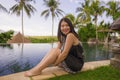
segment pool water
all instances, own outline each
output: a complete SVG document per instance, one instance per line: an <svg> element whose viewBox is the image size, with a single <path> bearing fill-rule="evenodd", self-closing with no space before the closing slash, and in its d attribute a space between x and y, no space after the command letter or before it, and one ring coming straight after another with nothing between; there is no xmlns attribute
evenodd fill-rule
<svg viewBox="0 0 120 80"><path fill-rule="evenodd" d="M0 76L2 76L10 74L19 72L27 70L33 67L41 61L41 60L45 55L52 47L56 47L56 43L32 43L28 44L0 44ZM110 59L112 56L112 52L107 48L108 49L103 48L103 47L102 43L101 45L90 45L86 43L83 43L84 53L85 58L85 62L92 61L103 60Z"/></svg>

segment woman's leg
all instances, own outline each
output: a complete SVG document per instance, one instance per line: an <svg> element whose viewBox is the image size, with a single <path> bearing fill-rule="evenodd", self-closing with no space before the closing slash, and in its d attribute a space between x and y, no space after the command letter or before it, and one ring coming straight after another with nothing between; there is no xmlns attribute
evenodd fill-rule
<svg viewBox="0 0 120 80"><path fill-rule="evenodd" d="M43 69L50 65L55 63L56 60L60 53L60 50L56 48L52 49L51 49L49 53L48 51L48 53L42 60L42 61L33 68L28 71L25 72L25 76L32 76L40 74Z"/></svg>

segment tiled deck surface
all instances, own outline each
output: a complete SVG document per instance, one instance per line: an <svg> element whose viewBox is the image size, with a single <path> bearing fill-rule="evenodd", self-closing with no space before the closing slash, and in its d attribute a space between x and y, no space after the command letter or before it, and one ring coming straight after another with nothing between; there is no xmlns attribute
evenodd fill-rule
<svg viewBox="0 0 120 80"><path fill-rule="evenodd" d="M36 76L32 77L32 79L29 77L24 77L24 72L21 72L17 73L4 76L2 76L1 75L0 80L47 80L49 78L61 75L67 74L69 74L61 69L62 68L56 67L50 67L45 69L44 69L41 75ZM98 61L90 62L86 62L83 67L82 71L91 70L89 69L94 69L101 66L106 66L110 64L110 60L104 60L102 61Z"/></svg>

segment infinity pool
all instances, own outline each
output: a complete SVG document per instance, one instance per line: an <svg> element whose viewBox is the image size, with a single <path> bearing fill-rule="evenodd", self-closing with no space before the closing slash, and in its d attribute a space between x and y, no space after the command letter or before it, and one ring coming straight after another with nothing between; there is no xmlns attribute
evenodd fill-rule
<svg viewBox="0 0 120 80"><path fill-rule="evenodd" d="M31 43L29 44L0 44L0 76L6 75L18 72L24 71L29 69L33 67L38 63L41 61L41 60L45 55L51 48L56 46L56 43L53 44L49 43ZM110 59L112 57L112 53L110 49L109 48L105 49L102 44L100 45L88 45L87 43L83 43L84 52L85 58L85 62L92 61L103 60Z"/></svg>

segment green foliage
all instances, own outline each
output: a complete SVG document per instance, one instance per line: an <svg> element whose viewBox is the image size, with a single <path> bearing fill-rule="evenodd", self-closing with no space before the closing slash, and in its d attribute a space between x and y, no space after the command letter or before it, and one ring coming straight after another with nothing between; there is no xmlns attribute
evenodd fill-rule
<svg viewBox="0 0 120 80"><path fill-rule="evenodd" d="M81 41L84 42L85 42L90 38L95 38L96 34L95 33L96 30L93 24L91 23L87 24L85 27L79 28L78 33L79 36Z"/></svg>
<svg viewBox="0 0 120 80"><path fill-rule="evenodd" d="M120 12L115 12L117 13L113 16L113 20L116 20L119 16L120 18Z"/></svg>
<svg viewBox="0 0 120 80"><path fill-rule="evenodd" d="M105 24L104 21L102 21L97 29L98 33L98 38L100 41L104 41L107 36L109 29L110 24L109 23Z"/></svg>
<svg viewBox="0 0 120 80"><path fill-rule="evenodd" d="M6 43L8 40L9 38L10 40L13 35L14 31L11 30L0 34L0 43Z"/></svg>
<svg viewBox="0 0 120 80"><path fill-rule="evenodd" d="M100 41L104 41L104 39L107 35L107 33L98 33L98 38Z"/></svg>
<svg viewBox="0 0 120 80"><path fill-rule="evenodd" d="M110 7L106 8L107 16L111 16L113 20L117 19L120 15L120 5L119 7L120 3L114 1L110 1L106 4Z"/></svg>
<svg viewBox="0 0 120 80"><path fill-rule="evenodd" d="M87 25L83 27L83 25L80 29L79 27L78 33L79 37L80 37L82 42L86 42L89 38L95 38L96 36L96 29L94 25L95 24L90 23L88 24ZM99 25L97 29L98 33L98 39L101 41L103 41L107 35L108 34L107 30L110 30L108 28L109 24L102 24L105 22L101 22L101 24ZM103 31L104 32L99 32L99 31Z"/></svg>
<svg viewBox="0 0 120 80"><path fill-rule="evenodd" d="M78 73L73 75L74 74L69 74L61 76L53 77L55 78L51 78L48 80L120 80L119 76L120 74L120 70L118 70L110 66L104 66L99 68L98 68L94 70L91 70Z"/></svg>
<svg viewBox="0 0 120 80"><path fill-rule="evenodd" d="M29 37L29 39L30 39L32 43L47 43L56 42L57 41L57 37L53 37L49 36L45 37L37 36L39 37Z"/></svg>

